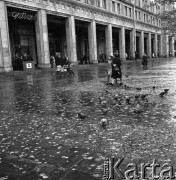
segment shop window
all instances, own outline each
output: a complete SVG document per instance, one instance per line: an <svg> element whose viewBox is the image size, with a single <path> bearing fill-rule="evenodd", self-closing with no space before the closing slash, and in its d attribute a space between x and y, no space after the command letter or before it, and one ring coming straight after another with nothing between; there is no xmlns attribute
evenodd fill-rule
<svg viewBox="0 0 176 180"><path fill-rule="evenodd" d="M34 25L31 25L19 23L12 23L9 25L10 31L10 39L13 39L13 43L12 48L11 50L13 55L12 58L12 63L14 70L21 70L23 69L22 62L28 60L33 60L36 64L36 51L35 36Z"/></svg>
<svg viewBox="0 0 176 180"><path fill-rule="evenodd" d="M28 46L29 45L28 41L28 37L26 36L20 36L20 42L21 46Z"/></svg>

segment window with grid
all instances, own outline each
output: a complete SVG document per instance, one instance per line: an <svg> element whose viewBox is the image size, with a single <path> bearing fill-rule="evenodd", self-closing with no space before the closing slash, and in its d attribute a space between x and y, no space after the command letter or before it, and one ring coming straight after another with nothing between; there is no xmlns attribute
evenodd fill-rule
<svg viewBox="0 0 176 180"><path fill-rule="evenodd" d="M120 15L121 12L120 11L120 3L118 3L117 6L117 11Z"/></svg>
<svg viewBox="0 0 176 180"><path fill-rule="evenodd" d="M140 15L141 17L141 13L139 12L138 12L138 17L139 21L141 18Z"/></svg>
<svg viewBox="0 0 176 180"><path fill-rule="evenodd" d="M96 6L99 7L100 7L100 0L96 0Z"/></svg>
<svg viewBox="0 0 176 180"><path fill-rule="evenodd" d="M106 0L102 0L102 8L106 9Z"/></svg>
<svg viewBox="0 0 176 180"><path fill-rule="evenodd" d="M93 5L94 5L94 0L90 0L90 4Z"/></svg>
<svg viewBox="0 0 176 180"><path fill-rule="evenodd" d="M127 6L125 6L125 13L126 17L128 14L127 10Z"/></svg>
<svg viewBox="0 0 176 180"><path fill-rule="evenodd" d="M138 13L136 9L135 12L135 19L138 19Z"/></svg>
<svg viewBox="0 0 176 180"><path fill-rule="evenodd" d="M159 20L159 26L161 26L161 20Z"/></svg>
<svg viewBox="0 0 176 180"><path fill-rule="evenodd" d="M132 17L132 11L130 7L129 10L129 17Z"/></svg>
<svg viewBox="0 0 176 180"><path fill-rule="evenodd" d="M115 12L115 3L116 2L112 1L112 11Z"/></svg>

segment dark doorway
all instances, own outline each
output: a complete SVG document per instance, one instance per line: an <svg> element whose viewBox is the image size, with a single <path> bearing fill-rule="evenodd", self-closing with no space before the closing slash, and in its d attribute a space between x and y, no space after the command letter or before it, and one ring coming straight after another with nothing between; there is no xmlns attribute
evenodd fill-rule
<svg viewBox="0 0 176 180"><path fill-rule="evenodd" d="M119 54L120 52L120 50L119 45L120 47L119 40L119 28L117 28L113 27L112 30L113 45L113 54L116 54L114 53Z"/></svg>
<svg viewBox="0 0 176 180"><path fill-rule="evenodd" d="M99 25L99 23L96 27L98 28L96 28L97 30L97 52L98 62L105 62L106 60L106 43L105 28L107 28L103 25Z"/></svg>
<svg viewBox="0 0 176 180"><path fill-rule="evenodd" d="M144 34L144 52L147 56L148 51L147 50L147 46L148 42L147 44L148 36L147 34Z"/></svg>
<svg viewBox="0 0 176 180"><path fill-rule="evenodd" d="M89 50L88 33L88 22L77 20L75 21L76 31L76 39L77 53L78 63L81 64L85 64L89 63Z"/></svg>
<svg viewBox="0 0 176 180"><path fill-rule="evenodd" d="M157 53L158 57L160 57L160 36L157 36L157 51L158 55Z"/></svg>
<svg viewBox="0 0 176 180"><path fill-rule="evenodd" d="M141 58L139 57L140 51L140 37L138 36L136 36L136 51L135 55L136 59L137 59Z"/></svg>
<svg viewBox="0 0 176 180"><path fill-rule="evenodd" d="M60 65L64 64L64 60L67 56L68 57L67 49L66 38L66 18L64 17L60 17L56 16L48 15L48 29L49 43L49 47L50 55L51 57L55 57L56 61L56 66L62 64Z"/></svg>
<svg viewBox="0 0 176 180"><path fill-rule="evenodd" d="M154 35L151 35L151 52L152 56L154 52L155 54L154 47Z"/></svg>
<svg viewBox="0 0 176 180"><path fill-rule="evenodd" d="M131 55L130 42L130 32L132 31L128 30L125 30L125 49L126 55L126 59L131 59Z"/></svg>

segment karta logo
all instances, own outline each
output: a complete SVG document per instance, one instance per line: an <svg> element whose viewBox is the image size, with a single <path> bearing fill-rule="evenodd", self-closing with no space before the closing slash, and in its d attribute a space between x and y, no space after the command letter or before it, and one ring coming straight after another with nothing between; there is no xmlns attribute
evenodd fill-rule
<svg viewBox="0 0 176 180"><path fill-rule="evenodd" d="M170 180L175 179L175 174L173 168L169 163L165 163L162 165L158 164L154 158L153 162L151 164L149 163L142 163L139 165L137 165L133 163L129 163L125 169L128 169L124 171L123 171L121 167L122 163L123 165L124 158L118 159L116 162L114 158L107 158L104 162L104 172L103 179L115 179L115 177L117 177L121 179L130 180L137 179L142 180L149 179L156 180L160 178L161 179L168 179Z"/></svg>

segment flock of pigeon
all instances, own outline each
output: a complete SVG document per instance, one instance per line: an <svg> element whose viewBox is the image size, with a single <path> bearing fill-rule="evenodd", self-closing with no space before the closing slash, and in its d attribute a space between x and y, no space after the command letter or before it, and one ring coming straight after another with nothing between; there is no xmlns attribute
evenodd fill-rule
<svg viewBox="0 0 176 180"><path fill-rule="evenodd" d="M108 125L108 121L106 117L110 111L111 110L110 106L110 102L113 106L113 108L119 107L120 106L125 105L125 107L132 105L136 105L135 106L134 108L131 108L132 113L139 115L144 112L144 107L148 105L149 107L149 103L147 97L151 95L152 94L140 94L133 96L127 96L123 98L119 93L115 94L116 95L112 94L111 93L108 89L107 91L106 89L105 94L111 94L111 99L109 95L108 98L106 101L105 97L101 96L102 97L98 97L98 104L99 108L104 116L105 117L101 119L100 125L104 128ZM78 117L80 120L84 120L86 118L90 118L82 112L78 112L80 113L77 113ZM164 89L158 96L161 98L163 98L168 93L169 89ZM130 87L122 83L120 83L120 86L125 88L125 90L132 89L132 87ZM134 89L136 89L136 91L140 91L143 89L139 87ZM156 87L154 85L152 88L153 93L154 92L155 92ZM128 75L125 76L128 77Z"/></svg>

